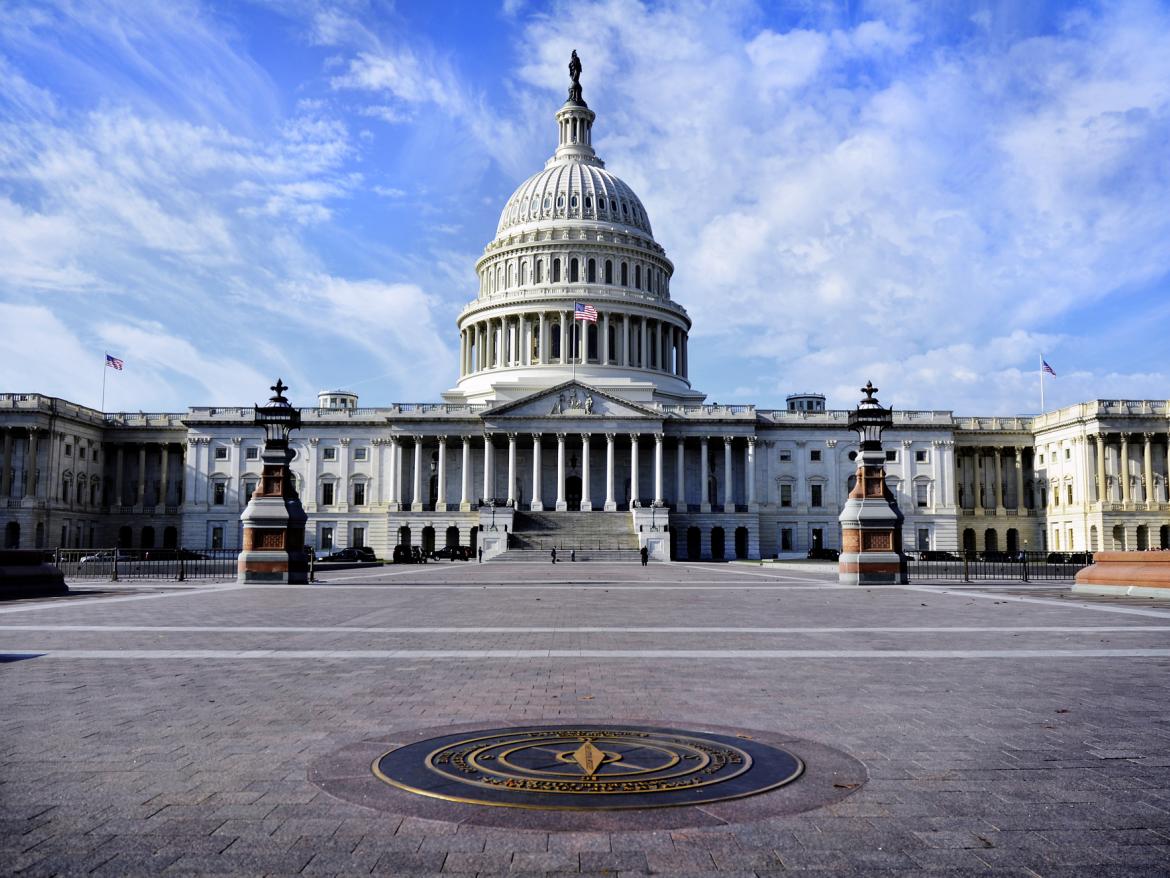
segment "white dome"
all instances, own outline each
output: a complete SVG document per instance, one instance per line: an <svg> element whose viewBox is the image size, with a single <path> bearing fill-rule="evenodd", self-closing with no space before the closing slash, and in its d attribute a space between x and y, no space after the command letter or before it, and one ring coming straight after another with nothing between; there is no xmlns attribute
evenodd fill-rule
<svg viewBox="0 0 1170 878"><path fill-rule="evenodd" d="M626 183L597 164L567 158L553 161L545 168L533 175L518 187L508 201L501 215L497 230L497 237L519 227L551 220L589 220L628 227L652 237L652 230L643 203Z"/></svg>

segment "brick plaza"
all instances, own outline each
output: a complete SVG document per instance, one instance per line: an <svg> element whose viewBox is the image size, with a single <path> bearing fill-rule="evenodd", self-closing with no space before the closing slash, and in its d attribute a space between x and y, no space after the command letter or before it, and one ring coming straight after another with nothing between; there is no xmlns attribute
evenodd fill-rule
<svg viewBox="0 0 1170 878"><path fill-rule="evenodd" d="M986 583L839 588L831 568L814 565L509 564L493 562L336 571L312 586L237 587L234 583L78 583L71 598L0 604L0 804L0 870L3 874L759 875L790 874L1095 876L1170 873L1170 602L1074 597L1063 584ZM860 784L842 784L835 801L796 813L670 829L635 811L620 830L501 827L473 817L474 806L454 806L450 820L363 806L328 794L308 777L313 763L348 746L450 725L503 726L564 721L637 721L680 728L727 727L786 735L837 750L865 766Z"/></svg>

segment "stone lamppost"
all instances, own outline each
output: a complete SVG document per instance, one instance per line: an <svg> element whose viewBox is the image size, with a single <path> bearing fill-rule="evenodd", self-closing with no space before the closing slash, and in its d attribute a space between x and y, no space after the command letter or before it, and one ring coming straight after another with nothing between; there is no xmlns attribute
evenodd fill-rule
<svg viewBox="0 0 1170 878"><path fill-rule="evenodd" d="M308 561L305 551L305 528L307 517L301 505L289 467L292 456L288 441L290 433L301 426L301 410L292 407L282 393L286 389L279 377L268 405L255 407L254 423L264 428L267 437L261 457L263 465L261 479L241 517L243 528L243 548L238 559L238 582L281 582L299 584L308 582Z"/></svg>
<svg viewBox="0 0 1170 878"><path fill-rule="evenodd" d="M906 557L903 553L901 530L904 518L885 482L885 456L881 440L882 431L893 423L893 409L884 409L874 395L878 390L868 381L862 392L867 395L849 415L848 426L860 436L860 449L857 459L856 482L839 517L842 530L842 552L839 559L839 581L844 584L907 583Z"/></svg>

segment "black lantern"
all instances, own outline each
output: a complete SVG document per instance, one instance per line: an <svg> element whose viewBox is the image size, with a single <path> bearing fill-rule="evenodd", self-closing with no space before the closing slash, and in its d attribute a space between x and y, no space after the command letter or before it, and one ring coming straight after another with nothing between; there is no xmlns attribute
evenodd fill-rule
<svg viewBox="0 0 1170 878"><path fill-rule="evenodd" d="M879 390L873 386L871 381L867 381L867 385L860 390L867 395L860 402L857 409L849 412L847 428L858 433L861 442L860 447L862 451L878 451L882 449L881 437L883 430L893 425L893 408L883 408L874 396Z"/></svg>
<svg viewBox="0 0 1170 878"><path fill-rule="evenodd" d="M293 407L282 394L287 388L279 377L276 384L271 387L275 395L270 398L268 406L255 406L254 424L263 428L266 434L266 447L286 448L291 430L301 427L301 410Z"/></svg>

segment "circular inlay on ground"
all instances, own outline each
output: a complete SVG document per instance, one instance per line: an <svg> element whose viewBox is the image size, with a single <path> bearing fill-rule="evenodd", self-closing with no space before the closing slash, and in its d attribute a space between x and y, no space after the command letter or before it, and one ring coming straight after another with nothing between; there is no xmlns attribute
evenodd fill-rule
<svg viewBox="0 0 1170 878"><path fill-rule="evenodd" d="M776 788L797 779L804 769L801 760L786 750L745 738L665 728L604 724L588 724L577 726L554 725L484 730L470 735L463 732L425 740L390 750L373 763L373 773L383 781L410 792L448 801L529 809L591 811L692 805L744 797Z"/></svg>
<svg viewBox="0 0 1170 878"><path fill-rule="evenodd" d="M526 829L603 831L668 829L736 823L802 812L839 801L862 787L867 779L866 767L847 754L814 741L756 730L706 726L680 729L653 722L598 722L577 720L553 725L516 726L466 725L422 729L355 743L313 762L308 779L333 796L382 811L435 820Z"/></svg>

